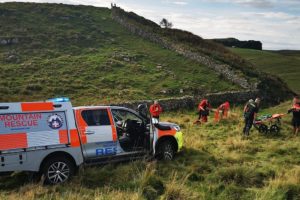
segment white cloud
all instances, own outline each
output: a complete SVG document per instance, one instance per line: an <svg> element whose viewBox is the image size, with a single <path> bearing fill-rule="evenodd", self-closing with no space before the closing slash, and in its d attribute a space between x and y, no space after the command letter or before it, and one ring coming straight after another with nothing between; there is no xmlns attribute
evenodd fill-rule
<svg viewBox="0 0 300 200"><path fill-rule="evenodd" d="M182 1L176 1L172 3L175 3L173 4L180 5L187 5L189 3Z"/></svg>
<svg viewBox="0 0 300 200"><path fill-rule="evenodd" d="M274 1L276 0L202 0L200 1L209 2L221 3L232 4L237 4L241 5L254 7L257 8L271 8L275 6Z"/></svg>
<svg viewBox="0 0 300 200"><path fill-rule="evenodd" d="M234 0L233 2L244 5L249 6L255 7L258 8L270 8L274 6L274 5L271 1L267 0Z"/></svg>
<svg viewBox="0 0 300 200"><path fill-rule="evenodd" d="M208 8L194 5L194 1L203 2L208 0L167 0L159 1L162 3L153 3L149 0L148 4L144 3L139 3L127 0L104 0L35 0L35 2L49 2L75 4L80 4L110 7L111 2L115 3L128 11L132 11L158 23L162 18L166 18L173 23L174 27L190 31L205 38L215 38L234 37L243 40L262 40L264 49L300 49L300 15L285 12L285 10L271 9L261 10L263 9L246 9L232 10ZM286 5L294 5L291 7L298 7L295 5L300 5L300 0L285 0ZM210 0L208 1L223 2L231 2L241 4L243 0ZM275 0L266 0L274 6L280 6L283 1ZM175 2L188 2L188 6L169 6ZM258 0L245 0L244 3L246 4L262 2ZM24 2L29 0L20 0Z"/></svg>

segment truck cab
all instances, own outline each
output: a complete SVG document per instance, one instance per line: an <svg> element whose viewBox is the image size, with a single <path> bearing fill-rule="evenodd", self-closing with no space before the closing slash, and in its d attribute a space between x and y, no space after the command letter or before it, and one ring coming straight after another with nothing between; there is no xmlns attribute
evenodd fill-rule
<svg viewBox="0 0 300 200"><path fill-rule="evenodd" d="M139 112L124 107L112 106L74 107L74 112L77 125L81 140L84 158L87 163L93 163L116 160L122 160L127 158L131 158L148 155L152 155L158 158L168 160L173 159L175 153L181 149L182 145L182 134L178 125L169 123L160 123L151 119L146 106L140 105Z"/></svg>
<svg viewBox="0 0 300 200"><path fill-rule="evenodd" d="M181 149L183 144L182 133L178 125L170 123L162 123L152 119L146 105L140 105L136 111L128 108L115 106L90 106L72 107L71 102L63 98L39 102L0 103L0 174L4 172L21 171L37 172L45 177L45 182L52 184L62 183L70 179L80 165L87 165L107 163L118 161L130 160L148 156L156 157L157 159L172 160L177 152Z"/></svg>

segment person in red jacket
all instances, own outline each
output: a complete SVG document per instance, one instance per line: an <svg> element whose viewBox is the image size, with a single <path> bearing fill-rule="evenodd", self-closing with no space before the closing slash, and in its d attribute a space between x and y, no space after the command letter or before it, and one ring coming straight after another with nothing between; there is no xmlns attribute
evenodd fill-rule
<svg viewBox="0 0 300 200"><path fill-rule="evenodd" d="M207 117L209 114L209 110L212 108L208 100L206 99L204 99L199 103L198 108L199 116L197 121L195 121L199 123L200 122L200 118L202 122L207 122Z"/></svg>
<svg viewBox="0 0 300 200"><path fill-rule="evenodd" d="M158 101L154 101L154 104L151 105L149 111L150 109L150 113L152 117L158 119L159 121L159 117L162 112L162 108L159 104Z"/></svg>
<svg viewBox="0 0 300 200"><path fill-rule="evenodd" d="M228 112L230 108L230 103L227 101L225 102L218 107L215 113L215 121L219 121L219 119L227 118L228 116ZM221 110L221 115L219 118L219 113Z"/></svg>

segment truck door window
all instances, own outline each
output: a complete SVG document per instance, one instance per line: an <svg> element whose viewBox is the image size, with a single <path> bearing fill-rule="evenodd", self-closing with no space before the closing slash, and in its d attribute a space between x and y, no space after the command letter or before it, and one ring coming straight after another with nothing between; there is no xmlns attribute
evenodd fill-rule
<svg viewBox="0 0 300 200"><path fill-rule="evenodd" d="M141 123L143 122L141 118L140 118L136 115L133 113L126 110L120 110L122 109L118 110L114 109L113 111L112 109L112 112L114 119L116 122L119 121L125 121L129 119L129 120L133 120L138 122Z"/></svg>
<svg viewBox="0 0 300 200"><path fill-rule="evenodd" d="M89 127L90 126L100 126L111 125L110 122L108 114L106 109L98 109L96 110L86 110L82 111L82 117Z"/></svg>

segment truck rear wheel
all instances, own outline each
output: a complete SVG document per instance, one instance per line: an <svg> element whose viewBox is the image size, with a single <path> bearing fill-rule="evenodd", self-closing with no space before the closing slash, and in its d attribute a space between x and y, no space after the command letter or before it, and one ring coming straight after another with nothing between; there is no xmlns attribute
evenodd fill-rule
<svg viewBox="0 0 300 200"><path fill-rule="evenodd" d="M44 164L42 172L45 179L45 183L48 184L57 184L65 182L71 179L72 176L74 175L75 169L74 163L67 158L63 157L50 157Z"/></svg>
<svg viewBox="0 0 300 200"><path fill-rule="evenodd" d="M173 160L175 155L175 148L173 144L170 140L167 140L163 141L160 145L158 155L158 159L163 160Z"/></svg>

